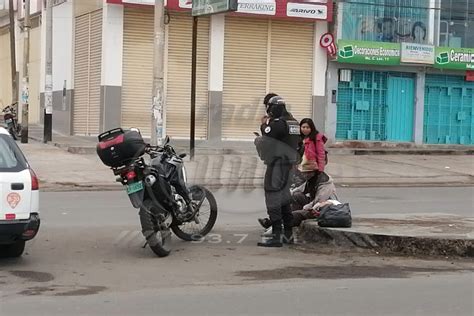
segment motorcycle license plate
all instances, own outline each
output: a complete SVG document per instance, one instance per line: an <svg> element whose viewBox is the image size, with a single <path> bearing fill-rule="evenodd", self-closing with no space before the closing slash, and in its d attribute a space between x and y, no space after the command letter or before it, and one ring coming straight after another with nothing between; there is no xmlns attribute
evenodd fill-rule
<svg viewBox="0 0 474 316"><path fill-rule="evenodd" d="M133 183L127 185L127 194L130 195L134 193L138 192L144 189L143 182L141 181Z"/></svg>
<svg viewBox="0 0 474 316"><path fill-rule="evenodd" d="M7 119L5 120L6 124L9 124L13 122L13 120L11 119Z"/></svg>

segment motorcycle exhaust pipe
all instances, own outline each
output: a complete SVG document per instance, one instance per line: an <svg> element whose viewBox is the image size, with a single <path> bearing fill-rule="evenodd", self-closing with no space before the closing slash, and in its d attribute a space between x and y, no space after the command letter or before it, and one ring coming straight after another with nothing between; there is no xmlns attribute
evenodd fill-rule
<svg viewBox="0 0 474 316"><path fill-rule="evenodd" d="M154 185L155 184L157 180L155 176L153 175L149 175L145 177L145 181L146 185L150 187Z"/></svg>

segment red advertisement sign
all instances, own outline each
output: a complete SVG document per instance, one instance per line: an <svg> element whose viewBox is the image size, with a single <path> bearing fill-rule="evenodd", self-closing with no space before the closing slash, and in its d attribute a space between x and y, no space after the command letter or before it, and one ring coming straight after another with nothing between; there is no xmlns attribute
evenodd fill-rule
<svg viewBox="0 0 474 316"><path fill-rule="evenodd" d="M321 20L331 22L333 19L333 0L238 0L238 9L236 13L231 13L231 15L255 15L287 19L310 20ZM189 11L192 7L192 0L165 0L165 5L167 9L177 11ZM155 0L107 0L107 3L127 5L130 6L147 6L154 5Z"/></svg>
<svg viewBox="0 0 474 316"><path fill-rule="evenodd" d="M470 70L471 71L467 71L466 74L466 81L474 81L474 71Z"/></svg>

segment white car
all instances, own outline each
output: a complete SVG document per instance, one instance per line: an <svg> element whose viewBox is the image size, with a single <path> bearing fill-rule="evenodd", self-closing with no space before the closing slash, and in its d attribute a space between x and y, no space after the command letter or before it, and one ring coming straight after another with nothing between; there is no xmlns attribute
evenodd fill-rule
<svg viewBox="0 0 474 316"><path fill-rule="evenodd" d="M0 238L0 257L18 257L22 255L25 247L25 242L34 238L38 232L40 224L39 211L39 187L38 178L28 164L26 159L20 149L10 135L6 129L0 127Z"/></svg>

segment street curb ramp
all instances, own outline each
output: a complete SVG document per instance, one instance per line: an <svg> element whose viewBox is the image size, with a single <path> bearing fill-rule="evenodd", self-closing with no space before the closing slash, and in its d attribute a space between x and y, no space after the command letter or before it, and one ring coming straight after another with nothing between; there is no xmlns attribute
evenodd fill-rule
<svg viewBox="0 0 474 316"><path fill-rule="evenodd" d="M298 231L298 242L301 243L321 244L345 248L358 248L371 249L386 253L394 253L406 255L421 256L439 256L474 257L474 239L470 238L452 238L413 236L402 236L393 234L367 233L354 231L350 228L327 228L319 227L316 221L312 220L307 220L302 223Z"/></svg>

